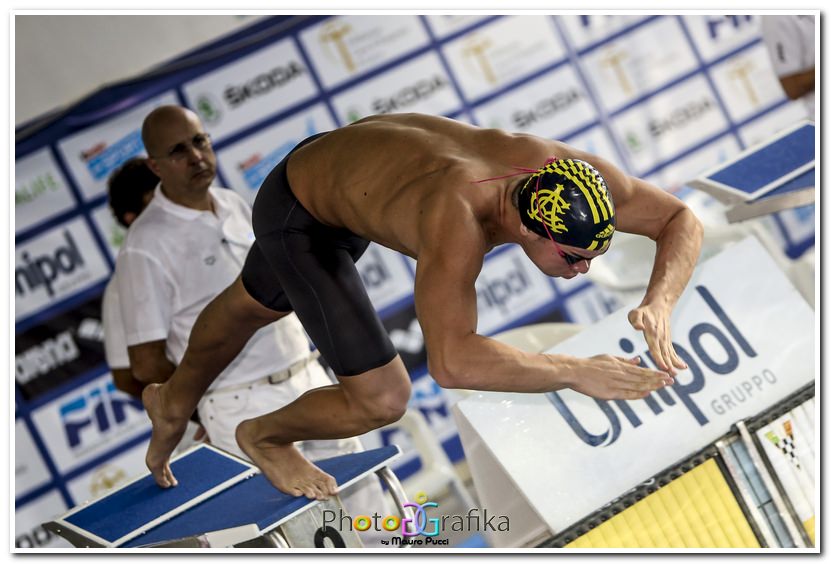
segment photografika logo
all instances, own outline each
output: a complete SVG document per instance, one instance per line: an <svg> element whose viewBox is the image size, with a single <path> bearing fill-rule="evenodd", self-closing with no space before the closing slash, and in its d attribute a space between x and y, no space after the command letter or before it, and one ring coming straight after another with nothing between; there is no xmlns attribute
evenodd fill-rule
<svg viewBox="0 0 831 564"><path fill-rule="evenodd" d="M400 536L393 536L387 540L380 540L383 545L449 545L449 538L438 538L441 534L449 531L461 533L492 531L510 531L509 517L489 513L487 509L471 508L465 514L443 515L438 512L439 504L428 500L428 496L422 491L415 496L415 502L409 502L403 505L405 509L409 508L408 515L402 518L396 515L382 516L376 512L372 516L364 515L350 516L341 511L323 510L323 527L332 526L340 530L363 532L372 530L378 532L400 533Z"/></svg>

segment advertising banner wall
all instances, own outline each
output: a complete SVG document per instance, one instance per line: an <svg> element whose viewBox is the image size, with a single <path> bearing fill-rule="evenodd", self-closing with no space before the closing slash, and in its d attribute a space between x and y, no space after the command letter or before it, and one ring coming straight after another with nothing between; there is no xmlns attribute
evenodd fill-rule
<svg viewBox="0 0 831 564"><path fill-rule="evenodd" d="M148 432L152 426L139 400L116 389L108 373L88 383L78 387L37 409L33 414L33 420L46 445L49 454L60 472L65 473L113 449L120 444Z"/></svg>
<svg viewBox="0 0 831 564"><path fill-rule="evenodd" d="M109 277L109 267L101 253L87 222L81 217L58 226L15 248L15 316L18 320L103 281Z"/></svg>
<svg viewBox="0 0 831 564"><path fill-rule="evenodd" d="M390 62L416 49L427 46L428 36L423 24L417 16L404 15L398 16L368 16L335 16L300 33L301 41L325 87L330 88L362 75L373 69Z"/></svg>
<svg viewBox="0 0 831 564"><path fill-rule="evenodd" d="M270 115L276 114L296 104L314 97L318 92L297 48L291 40L283 40L272 46L260 50L188 83L183 86L189 106L195 108L209 133L217 141Z"/></svg>
<svg viewBox="0 0 831 564"><path fill-rule="evenodd" d="M431 53L399 66L373 79L370 79L334 98L333 103L341 123L350 123L369 115L410 112L443 115L453 114L461 109L462 103L454 90L453 85L436 54Z"/></svg>
<svg viewBox="0 0 831 564"><path fill-rule="evenodd" d="M103 341L104 333L101 321L101 297L97 296L74 308L59 315L16 336L15 343L15 360L16 380L24 398L29 400L72 380L76 375L90 371L105 362Z"/></svg>
<svg viewBox="0 0 831 564"><path fill-rule="evenodd" d="M269 172L299 143L308 137L320 132L333 130L336 126L323 105L316 105L305 111L295 113L289 118L230 145L216 151L218 161L231 188L241 195L248 202L253 205L256 194Z"/></svg>
<svg viewBox="0 0 831 564"><path fill-rule="evenodd" d="M141 137L141 125L144 118L153 108L161 105L178 103L176 96L172 92L150 100L60 141L57 146L63 158L85 200L90 200L105 193L107 178L129 158L147 155Z"/></svg>
<svg viewBox="0 0 831 564"><path fill-rule="evenodd" d="M15 484L15 497L18 498L44 485L51 479L51 475L30 434L23 420L19 419L15 423L15 462L14 466Z"/></svg>
<svg viewBox="0 0 831 564"><path fill-rule="evenodd" d="M16 233L21 232L34 225L73 208L76 202L51 153L47 150L41 150L15 162L15 209L14 216Z"/></svg>

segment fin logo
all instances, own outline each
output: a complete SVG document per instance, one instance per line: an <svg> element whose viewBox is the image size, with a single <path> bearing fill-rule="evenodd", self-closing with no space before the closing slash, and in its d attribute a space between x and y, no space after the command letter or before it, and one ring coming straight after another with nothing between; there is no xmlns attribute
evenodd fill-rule
<svg viewBox="0 0 831 564"><path fill-rule="evenodd" d="M143 411L141 401L118 391L112 381L106 381L62 403L59 407L59 413L67 445L72 450L77 452L88 446L92 446L103 438L128 426L130 422L130 412L139 413Z"/></svg>
<svg viewBox="0 0 831 564"><path fill-rule="evenodd" d="M710 39L715 42L719 41L724 36L728 37L738 31L748 31L753 29L753 24L754 16L750 15L726 15L724 16L710 16L706 18L707 31Z"/></svg>
<svg viewBox="0 0 831 564"><path fill-rule="evenodd" d="M688 365L692 378L690 382L682 384L678 381L671 387L677 399L665 388L654 392L665 405L671 407L680 402L702 427L708 424L709 420L693 397L706 386L704 368L716 375L727 376L735 372L740 365L741 357L754 358L758 354L706 287L698 285L695 289L710 312L714 314L721 326L708 322L702 322L692 327L689 334L689 349L675 342L673 344L680 358ZM634 429L643 423L626 400L607 401L594 399L598 408L607 421L606 429L596 434L588 430L556 391L545 395L582 442L592 447L609 446L619 439L623 427L613 404ZM764 370L762 376L757 375L737 386L732 395L724 394L721 400L713 400L712 409L719 414L724 413L724 406L733 401L742 402L752 394L754 386L760 390L766 383L773 384L777 380L769 370ZM659 415L665 411L652 394L643 399L654 415ZM626 354L634 354L634 344L628 338L621 338L618 344ZM648 358L654 367L654 361L647 351L641 355L641 366L651 368L643 362L643 357ZM709 342L708 348L704 347L705 336ZM713 354L718 347L720 354Z"/></svg>

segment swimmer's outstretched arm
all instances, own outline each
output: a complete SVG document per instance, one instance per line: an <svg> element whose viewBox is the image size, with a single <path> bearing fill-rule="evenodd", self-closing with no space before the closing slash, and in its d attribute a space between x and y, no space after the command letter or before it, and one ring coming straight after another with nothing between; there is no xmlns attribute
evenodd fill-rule
<svg viewBox="0 0 831 564"><path fill-rule="evenodd" d="M645 295L638 307L629 312L628 318L631 325L643 333L657 367L674 375L677 369L686 369L686 365L677 354L672 344L670 323L672 311L690 279L700 253L703 231L701 223L684 203L674 196L643 180L626 175L608 162L593 155L584 154L579 157L593 164L606 179L615 204L618 230L648 237L656 242L656 254L650 279Z"/></svg>
<svg viewBox="0 0 831 564"><path fill-rule="evenodd" d="M425 338L428 355L428 369L435 380L444 387L494 391L525 392L548 392L568 388L601 399L638 399L673 382L667 373L639 367L636 360L604 355L587 358L578 358L566 355L532 354L476 334L477 313L475 281L481 269L486 248L483 234L475 220L465 221L454 211L438 211L422 228L415 286L415 297L417 313Z"/></svg>

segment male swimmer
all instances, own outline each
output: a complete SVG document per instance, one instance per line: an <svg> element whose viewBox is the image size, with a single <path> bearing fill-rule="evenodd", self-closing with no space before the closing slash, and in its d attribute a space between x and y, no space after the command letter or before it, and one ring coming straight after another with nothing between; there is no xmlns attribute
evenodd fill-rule
<svg viewBox="0 0 831 564"><path fill-rule="evenodd" d="M415 306L425 340L430 374L442 387L530 393L571 389L599 399L637 399L671 383L676 370L686 368L671 344L670 316L691 275L701 247L702 225L679 199L642 180L627 175L604 159L553 140L472 126L441 117L402 114L372 117L303 141L266 177L252 210L256 240L236 281L205 307L196 322L183 360L166 384L147 386L142 399L154 426L146 461L160 487L176 485L168 460L202 394L257 329L294 311L337 377L337 384L311 390L281 409L240 423L236 432L238 443L278 490L319 500L337 493L336 480L302 457L293 442L356 436L398 420L405 411L410 394L410 378L370 302L354 264L371 240L416 259ZM659 371L640 367L637 360L605 354L588 358L525 352L478 334L475 282L488 251L505 243L516 243L545 275L572 278L589 270L591 262L606 252L616 229L649 237L658 245L651 278L641 304L629 313L630 324L643 332Z"/></svg>

